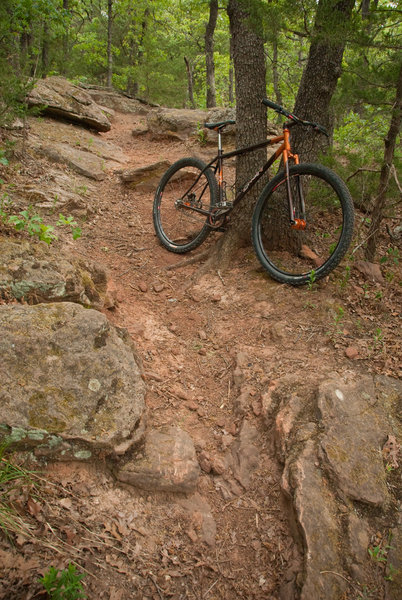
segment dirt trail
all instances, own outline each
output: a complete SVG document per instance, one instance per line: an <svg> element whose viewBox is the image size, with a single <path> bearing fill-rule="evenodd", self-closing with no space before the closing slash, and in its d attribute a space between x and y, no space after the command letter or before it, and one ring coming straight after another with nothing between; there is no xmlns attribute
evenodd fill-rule
<svg viewBox="0 0 402 600"><path fill-rule="evenodd" d="M241 248L230 271L214 272L193 281L198 265L166 269L183 259L160 248L152 226L152 193L139 192L124 186L115 172L97 185L97 197L91 200L97 212L84 227L84 235L75 247L78 254L93 258L108 268L118 307L106 312L113 323L128 329L141 358L147 383L148 426L178 425L191 435L204 468L196 495L189 500L179 496L141 492L114 483L110 474L85 466L54 465L48 471L73 504L65 518L75 524L69 538L74 546L82 541L84 524L99 537L87 542L89 549L84 567L98 578L86 577L88 597L121 600L132 598L217 599L278 599L287 597L283 591L299 570L302 557L293 537L288 508L280 489L281 467L275 456L273 434L264 416L263 395L283 377L293 374L309 383L344 370L378 371L395 375L397 363L395 328L395 289L388 287L378 300L379 285L367 285L340 267L335 275L311 289L285 287L269 279L261 270L251 248ZM145 137L132 138L131 132L138 117L117 114L111 131L101 136L119 145L127 154L130 167L139 167L164 159L174 160L193 152L206 152L178 142L153 142ZM228 451L238 439L243 439L245 456L256 449L256 460L248 475L239 480L225 463ZM359 352L353 363L344 353L351 346ZM381 345L373 349L375 330L381 329ZM58 562L65 565L68 552ZM55 502L62 492L54 492ZM216 544L212 544L216 526Z"/></svg>

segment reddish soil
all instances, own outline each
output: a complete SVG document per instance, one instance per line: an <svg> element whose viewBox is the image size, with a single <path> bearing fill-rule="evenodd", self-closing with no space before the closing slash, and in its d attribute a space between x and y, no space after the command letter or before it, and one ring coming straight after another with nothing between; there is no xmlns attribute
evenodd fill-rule
<svg viewBox="0 0 402 600"><path fill-rule="evenodd" d="M185 508L184 496L150 493L116 484L110 473L98 466L57 464L46 468L50 483L42 482L28 509L34 536L30 539L18 535L13 546L3 540L0 546L5 578L0 585L0 599L42 598L36 578L52 564L64 568L71 560L87 573L83 583L89 599L127 600L132 598L175 599L280 599L280 588L299 571L302 557L293 536L287 503L280 491L281 466L275 456L272 428L263 416L262 395L282 377L291 373L308 382L345 370L376 372L397 376L401 364L397 324L400 296L396 263L383 265L384 282L374 284L353 268L350 275L344 263L326 280L309 287L293 289L272 281L261 269L251 247L240 249L230 270L197 277L198 263L176 266L184 258L167 252L159 245L152 224L153 192L137 192L121 183L116 173L97 185L97 198L90 198L96 214L83 226L83 236L74 247L76 252L96 260L108 268L118 306L106 312L113 323L128 329L142 361L147 388L148 423L150 427L174 424L189 432L199 454L205 452L215 465L215 471L201 474L198 492L209 505L216 525L216 545L207 545L200 527L200 497ZM124 148L133 167L207 151L178 142L158 142L130 136L137 117L118 115L110 132L101 136ZM220 463L228 446L236 439L244 419L257 429L258 464L248 487L242 487L229 472L219 477ZM235 370L237 365L248 388L246 402L240 402ZM381 253L392 243L385 233L381 241ZM26 499L32 496L32 487L26 487Z"/></svg>

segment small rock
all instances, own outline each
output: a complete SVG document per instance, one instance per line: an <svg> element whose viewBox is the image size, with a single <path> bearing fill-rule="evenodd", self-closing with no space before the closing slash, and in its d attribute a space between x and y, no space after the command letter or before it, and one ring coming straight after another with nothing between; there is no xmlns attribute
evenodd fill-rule
<svg viewBox="0 0 402 600"><path fill-rule="evenodd" d="M169 427L164 429L149 431L145 439L144 456L136 455L117 471L116 475L118 480L143 489L153 491L161 491L187 493L193 491L196 487L199 475L199 467L193 442L187 433L176 427Z"/></svg>
<svg viewBox="0 0 402 600"><path fill-rule="evenodd" d="M198 461L201 469L207 474L211 472L212 468L211 461L208 453L204 451L200 452L200 453L198 457Z"/></svg>
<svg viewBox="0 0 402 600"><path fill-rule="evenodd" d="M139 288L141 292L146 293L148 291L148 287L145 281L140 281L138 285Z"/></svg>
<svg viewBox="0 0 402 600"><path fill-rule="evenodd" d="M222 475L225 471L225 466L223 462L220 458L216 457L212 457L211 460L211 464L212 472L217 475Z"/></svg>
<svg viewBox="0 0 402 600"><path fill-rule="evenodd" d="M164 285L161 283L157 283L153 285L153 288L156 293L160 293L161 292L164 290Z"/></svg>
<svg viewBox="0 0 402 600"><path fill-rule="evenodd" d="M201 340L205 340L207 339L207 335L205 331L204 330L200 330L198 334Z"/></svg>
<svg viewBox="0 0 402 600"><path fill-rule="evenodd" d="M358 358L359 354L358 348L351 346L345 349L345 353L346 357L352 360Z"/></svg>
<svg viewBox="0 0 402 600"><path fill-rule="evenodd" d="M226 422L225 427L225 431L229 434L234 435L232 436L236 435L237 431L236 423L234 422Z"/></svg>
<svg viewBox="0 0 402 600"><path fill-rule="evenodd" d="M380 269L380 265L366 261L357 261L354 266L358 271L368 279L372 281L375 281L381 283L385 282Z"/></svg>
<svg viewBox="0 0 402 600"><path fill-rule="evenodd" d="M261 403L258 401L253 401L252 406L253 412L255 416L260 416L261 414Z"/></svg>
<svg viewBox="0 0 402 600"><path fill-rule="evenodd" d="M198 407L198 406L195 402L190 400L190 401L185 402L185 407L192 411L197 411Z"/></svg>
<svg viewBox="0 0 402 600"><path fill-rule="evenodd" d="M194 543L198 541L198 537L196 532L192 528L187 531L187 534L191 541Z"/></svg>

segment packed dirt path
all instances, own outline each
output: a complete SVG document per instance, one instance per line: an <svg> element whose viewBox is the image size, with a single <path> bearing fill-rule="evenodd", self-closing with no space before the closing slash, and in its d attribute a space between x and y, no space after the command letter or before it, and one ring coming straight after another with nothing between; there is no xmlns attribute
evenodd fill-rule
<svg viewBox="0 0 402 600"><path fill-rule="evenodd" d="M175 268L184 258L167 252L159 245L152 224L153 191L139 192L123 185L115 172L98 186L97 216L88 224L80 250L109 268L119 306L108 315L115 324L127 328L142 360L148 391L149 426L178 425L191 435L198 453L206 456L212 468L202 474L199 492L209 503L216 526L216 546L208 547L194 522L184 526L174 522L161 499L150 495L151 502L168 529L179 527L180 546L192 566L186 571L186 559L175 565L184 578L185 595L178 594L179 586L165 580L161 588L175 597L196 598L279 598L300 567L301 553L294 540L289 512L280 490L281 467L275 456L272 426L264 418L263 396L283 377L293 373L308 383L346 370L379 371L395 375L395 363L392 310L394 293L392 288L382 302L374 300L380 286L360 281L358 274L352 281L342 266L334 276L312 288L293 289L273 282L262 270L250 247L240 249L230 270L213 272L201 278L197 277L199 262ZM212 151L195 144L166 141L151 142L147 137L132 138L131 131L139 117L118 115L110 132L101 136L124 148L130 169L167 159L173 161L190 153L204 158ZM258 436L249 443L258 449L257 464L248 483L242 487L231 474L224 473L223 454L236 437L245 421L257 429ZM371 347L378 328L384 337L382 347ZM374 306L374 317L369 307L370 301Z"/></svg>
<svg viewBox="0 0 402 600"><path fill-rule="evenodd" d="M208 600L256 599L292 600L295 575L301 570L302 554L289 504L281 491L282 466L276 457L273 425L266 417L265 396L284 377L293 375L307 384L349 371L376 372L398 376L397 289L392 281L379 285L341 267L326 281L302 288L290 288L272 281L261 269L251 247L240 248L231 269L198 276L199 262L182 265L183 257L171 254L159 246L152 224L153 192L136 191L121 182L117 171L96 184L96 196L89 199L94 213L83 226L83 237L70 248L73 253L98 261L108 269L116 306L104 312L115 325L127 329L143 367L147 387L148 425L151 429L174 424L189 433L194 442L202 469L197 493L189 499L183 495L146 492L115 483L110 473L89 465L50 465L47 474L61 490L48 493L63 501L57 518L66 520L66 537L72 546L84 537L83 530L89 528L86 590L89 598L124 600L134 598ZM134 138L130 133L141 117L117 114L110 132L100 135L124 149L130 169L193 154L203 157L211 151L197 144L151 140L144 136ZM227 451L237 443L238 471L234 472L226 463ZM66 550L57 563L65 567L69 555ZM14 598L30 598L34 596L15 590ZM204 246L212 245L217 234L212 234Z"/></svg>

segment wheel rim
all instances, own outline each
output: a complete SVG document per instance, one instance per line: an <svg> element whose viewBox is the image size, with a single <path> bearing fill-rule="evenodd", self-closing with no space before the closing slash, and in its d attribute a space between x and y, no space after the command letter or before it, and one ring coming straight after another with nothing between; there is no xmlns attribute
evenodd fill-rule
<svg viewBox="0 0 402 600"><path fill-rule="evenodd" d="M286 180L282 179L267 198L262 209L258 233L260 250L263 261L267 262L269 267L281 274L292 277L310 277L314 280L314 274L324 270L335 260L334 254L339 244L343 229L343 208L337 192L331 184L323 178L309 174L292 174L290 178L290 184L294 201L294 219L305 219L307 228L300 230L291 228L286 191ZM304 210L298 194L298 181L303 189L305 204Z"/></svg>
<svg viewBox="0 0 402 600"><path fill-rule="evenodd" d="M159 198L158 213L161 231L165 239L176 246L186 246L203 233L206 226L206 216L191 209L193 207L208 211L211 203L211 196L207 178L198 167L186 166L173 173L166 182L160 192Z"/></svg>

